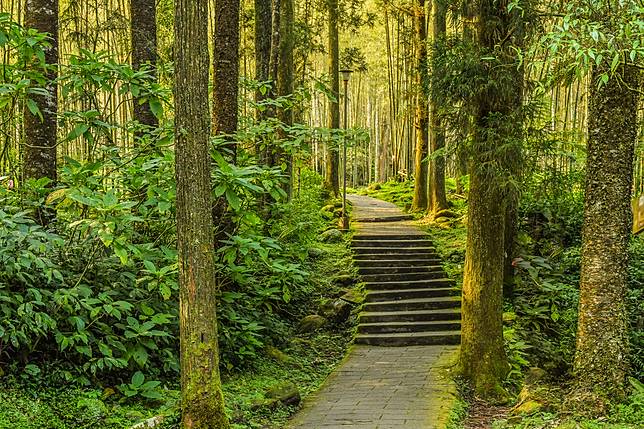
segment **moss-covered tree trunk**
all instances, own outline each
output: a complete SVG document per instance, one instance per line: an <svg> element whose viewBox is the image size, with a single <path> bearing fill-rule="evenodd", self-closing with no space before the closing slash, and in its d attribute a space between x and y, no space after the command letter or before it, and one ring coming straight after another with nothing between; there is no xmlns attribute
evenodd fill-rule
<svg viewBox="0 0 644 429"><path fill-rule="evenodd" d="M208 34L208 0L175 0L174 8L175 12L175 80L174 84L176 141L176 186L177 240L179 267L180 304L180 338L182 405L182 427L186 429L220 429L228 427L219 373L219 358L217 338L216 299L217 286L215 279L213 239L213 229L209 147L210 121L208 94L209 69Z"/></svg>
<svg viewBox="0 0 644 429"><path fill-rule="evenodd" d="M259 82L266 82L269 78L269 69L271 45L271 29L272 17L271 0L254 0L255 18L254 28L255 42L255 79ZM259 90L255 93L256 101L260 102L265 99L266 95Z"/></svg>
<svg viewBox="0 0 644 429"><path fill-rule="evenodd" d="M428 101L428 81L427 36L427 27L425 7L425 0L418 0L413 7L416 51L416 95L415 118L416 137L415 152L414 187L412 209L418 211L428 209L428 170L429 140L428 130L429 126Z"/></svg>
<svg viewBox="0 0 644 429"><path fill-rule="evenodd" d="M430 101L431 105L430 120L430 151L433 156L430 163L430 168L428 205L429 213L435 216L448 209L448 206L445 187L445 156L434 156L445 147L445 128L441 117L442 113L442 106L440 98L440 94L433 93ZM447 4L446 0L434 0L432 9L433 37L433 41L435 48L445 37L446 31ZM432 72L437 80L444 73L440 66L435 63L432 67Z"/></svg>
<svg viewBox="0 0 644 429"><path fill-rule="evenodd" d="M59 5L58 0L27 0L25 6L25 26L49 34L48 41L51 45L45 51L45 62L50 66L46 74L47 82L46 87L47 95L29 95L39 108L42 118L25 107L24 112L23 176L25 180L30 179L50 178L54 183L57 179L57 118L58 106L57 87L54 81L57 76L58 52L58 23Z"/></svg>
<svg viewBox="0 0 644 429"><path fill-rule="evenodd" d="M293 0L281 0L279 58L278 73L277 92L279 96L288 96L293 94L294 88L294 21L295 17L294 4ZM292 168L292 157L290 154L282 153L282 160L286 165L286 172L287 179L285 190L289 199L292 197L292 185L293 181ZM278 117L285 125L290 126L293 124L293 109L289 106L281 108L278 112ZM279 136L283 139L288 137L282 130Z"/></svg>
<svg viewBox="0 0 644 429"><path fill-rule="evenodd" d="M519 63L514 47L522 41L523 35L520 16L517 11L509 12L505 3L492 0L483 0L478 3L478 43L482 60L481 64L488 80L494 84L483 87L477 95L472 148L470 158L470 184L468 216L468 234L462 296L462 338L460 363L464 376L471 380L478 395L495 400L505 400L507 396L500 385L508 370L508 365L503 345L502 312L507 200L510 194L509 186L518 169L518 160L511 156L520 153L520 123L520 102L517 106L516 71Z"/></svg>
<svg viewBox="0 0 644 429"><path fill-rule="evenodd" d="M328 68L330 80L331 91L335 99L329 101L328 124L329 129L340 129L339 94L339 43L338 20L338 0L327 0L328 16ZM330 141L327 146L326 159L326 180L325 182L327 189L335 195L339 195L339 150L336 142Z"/></svg>
<svg viewBox="0 0 644 429"><path fill-rule="evenodd" d="M630 203L633 169L634 144L638 136L637 108L638 104L639 73L635 68L619 66L615 75L604 85L598 88L597 83L602 73L611 73L601 67L594 70L589 99L588 128L589 137L587 149L585 196L580 288L579 317L574 372L578 389L577 396L584 397L583 393L588 393L603 401L621 400L624 396L629 365L628 358L627 316L625 305L625 296L628 280L628 245L631 233L632 217ZM587 406L591 408L597 405L588 401Z"/></svg>
<svg viewBox="0 0 644 429"><path fill-rule="evenodd" d="M138 70L145 65L149 66L152 70L154 76L156 79L157 49L156 1L157 0L132 0L130 3L130 10L131 22L130 29L132 48L132 56L131 60L133 68ZM133 111L134 119L143 125L154 127L158 127L158 120L152 111L148 102L141 102L140 98L135 97ZM139 132L137 136L142 135Z"/></svg>

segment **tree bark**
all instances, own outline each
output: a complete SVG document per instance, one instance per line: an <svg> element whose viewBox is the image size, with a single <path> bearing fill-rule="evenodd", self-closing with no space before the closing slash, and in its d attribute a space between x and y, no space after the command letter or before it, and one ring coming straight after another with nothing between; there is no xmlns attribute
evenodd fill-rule
<svg viewBox="0 0 644 429"><path fill-rule="evenodd" d="M53 182L50 186L54 185L57 179L57 119L58 107L57 86L55 82L57 75L58 53L58 23L59 5L58 0L27 0L25 6L25 26L49 34L48 42L52 45L45 50L45 63L50 66L46 74L47 83L46 85L47 95L31 95L32 100L37 104L42 115L42 119L37 115L32 114L28 108L24 108L24 139L23 162L23 176L24 180L33 179L48 178Z"/></svg>
<svg viewBox="0 0 644 429"><path fill-rule="evenodd" d="M146 65L151 68L154 78L156 80L157 50L156 2L156 0L131 0L130 5L131 25L130 29L132 48L132 66L135 70L139 70L142 66ZM143 125L151 127L158 127L158 120L152 112L148 101L141 102L140 97L135 97L134 102L133 116L136 121ZM143 133L138 132L136 137L140 137Z"/></svg>
<svg viewBox="0 0 644 429"><path fill-rule="evenodd" d="M412 205L412 210L418 211L428 209L428 171L429 163L428 158L429 152L428 133L429 123L427 98L428 100L428 82L429 78L428 71L427 48L427 27L425 9L425 0L418 0L414 8L414 20L416 51L416 99L415 120L416 136L414 182L414 191Z"/></svg>
<svg viewBox="0 0 644 429"><path fill-rule="evenodd" d="M175 47L175 102L176 156L175 160L177 189L176 208L178 258L179 262L181 379L182 395L182 427L188 429L215 429L228 428L219 373L219 358L217 338L216 299L217 286L215 276L213 241L213 229L209 147L210 119L208 98L209 66L208 37L208 0L175 0Z"/></svg>
<svg viewBox="0 0 644 429"><path fill-rule="evenodd" d="M579 315L574 371L578 389L596 395L606 403L624 399L629 366L628 357L628 328L625 298L628 282L628 247L632 225L630 201L632 183L634 148L638 133L637 109L639 99L636 91L640 83L639 71L622 65L606 84L598 88L597 83L602 73L610 71L600 67L593 69L589 103L588 129L589 137L587 150L584 218L582 248Z"/></svg>
<svg viewBox="0 0 644 429"><path fill-rule="evenodd" d="M213 134L218 135L231 135L236 134L238 119L239 50L240 40L239 30L240 0L217 0L215 4L215 11L213 45L213 110L212 114ZM236 157L236 147L233 138L227 148L231 150L233 163Z"/></svg>
<svg viewBox="0 0 644 429"><path fill-rule="evenodd" d="M329 101L328 127L332 130L340 129L339 93L339 44L338 21L338 0L327 0L328 14L328 58L329 74L331 85L331 91L335 99ZM326 186L335 196L339 196L339 150L336 142L330 141L327 147L326 180Z"/></svg>
<svg viewBox="0 0 644 429"><path fill-rule="evenodd" d="M272 13L271 4L271 0L255 0L255 79L259 82L265 82L269 80L269 70L271 46ZM256 101L262 101L267 96L258 91L256 93Z"/></svg>
<svg viewBox="0 0 644 429"><path fill-rule="evenodd" d="M429 169L429 186L428 207L430 214L435 216L449 208L446 195L445 184L445 156L432 156ZM433 94L430 100L431 105L430 114L430 140L431 149L430 153L433 155L445 147L445 128L441 117L442 113L442 104L437 94ZM433 0L432 14L433 18L433 42L435 47L442 42L446 35L446 29L447 5L446 0ZM432 74L436 75L435 79L443 78L444 72L441 67L434 63L432 67Z"/></svg>

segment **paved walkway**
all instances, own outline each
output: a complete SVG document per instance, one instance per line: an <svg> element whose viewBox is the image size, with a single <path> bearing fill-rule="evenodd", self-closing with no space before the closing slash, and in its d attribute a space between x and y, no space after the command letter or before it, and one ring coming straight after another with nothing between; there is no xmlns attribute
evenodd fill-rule
<svg viewBox="0 0 644 429"><path fill-rule="evenodd" d="M348 355L338 369L328 377L321 389L307 398L301 411L297 414L288 427L294 429L344 429L348 428L365 429L443 429L456 392L454 384L446 375L445 366L451 363L459 347L442 345L437 346L382 347L361 345L352 347ZM351 196L354 220L371 220L375 217L402 216L400 210L394 205L367 197ZM379 225L369 222L355 224L360 232L385 234L392 233L399 234L403 231L412 235L421 233L409 219Z"/></svg>

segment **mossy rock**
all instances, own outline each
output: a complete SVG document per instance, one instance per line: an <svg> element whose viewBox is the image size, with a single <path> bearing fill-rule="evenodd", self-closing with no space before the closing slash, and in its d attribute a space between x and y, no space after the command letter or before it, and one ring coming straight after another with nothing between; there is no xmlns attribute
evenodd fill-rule
<svg viewBox="0 0 644 429"><path fill-rule="evenodd" d="M525 416L534 414L544 409L544 405L540 402L533 400L528 400L521 403L517 406L513 408L511 414L517 416Z"/></svg>
<svg viewBox="0 0 644 429"><path fill-rule="evenodd" d="M307 250L308 254L308 256L312 259L319 259L323 257L326 252L322 249L314 247L312 247Z"/></svg>
<svg viewBox="0 0 644 429"><path fill-rule="evenodd" d="M305 317L300 321L299 326L299 331L303 333L311 333L316 331L323 327L327 323L327 319L324 317L316 314L312 314Z"/></svg>
<svg viewBox="0 0 644 429"><path fill-rule="evenodd" d="M332 228L320 234L319 239L319 241L329 243L338 243L342 241L343 239L343 234L340 230L333 228Z"/></svg>
<svg viewBox="0 0 644 429"><path fill-rule="evenodd" d="M363 303L364 299L364 295L358 290L353 289L345 292L340 298L340 299L356 305Z"/></svg>
<svg viewBox="0 0 644 429"><path fill-rule="evenodd" d="M332 278L333 285L334 284L338 286L345 287L351 286L357 283L357 280L355 276L350 274L340 274Z"/></svg>
<svg viewBox="0 0 644 429"><path fill-rule="evenodd" d="M379 183L373 183L368 186L368 190L373 191L381 190L382 189L382 185Z"/></svg>
<svg viewBox="0 0 644 429"><path fill-rule="evenodd" d="M77 401L77 406L78 410L82 412L84 416L89 420L98 420L104 418L108 413L108 409L104 402L98 399L88 398L84 398Z"/></svg>
<svg viewBox="0 0 644 429"><path fill-rule="evenodd" d="M345 322L350 317L352 308L351 304L341 299L336 300L324 302L319 308L319 313L323 315L327 319L337 324Z"/></svg>
<svg viewBox="0 0 644 429"><path fill-rule="evenodd" d="M273 346L269 345L267 345L265 349L265 352L267 356L276 361L286 363L291 361L292 360L290 356Z"/></svg>
<svg viewBox="0 0 644 429"><path fill-rule="evenodd" d="M265 397L270 400L277 400L282 404L286 406L293 406L298 405L301 401L301 396L298 388L293 383L289 382L284 382L271 387L265 393Z"/></svg>

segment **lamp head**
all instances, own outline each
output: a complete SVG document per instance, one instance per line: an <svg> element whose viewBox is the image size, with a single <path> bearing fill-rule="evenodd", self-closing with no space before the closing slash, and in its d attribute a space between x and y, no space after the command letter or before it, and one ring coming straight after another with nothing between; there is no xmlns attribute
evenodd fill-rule
<svg viewBox="0 0 644 429"><path fill-rule="evenodd" d="M350 78L350 76L353 71L354 70L346 69L342 69L344 70L340 70L340 73L344 82L348 82Z"/></svg>

